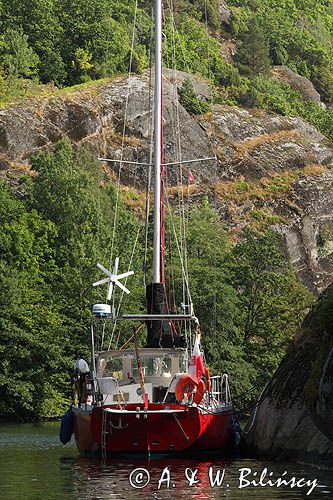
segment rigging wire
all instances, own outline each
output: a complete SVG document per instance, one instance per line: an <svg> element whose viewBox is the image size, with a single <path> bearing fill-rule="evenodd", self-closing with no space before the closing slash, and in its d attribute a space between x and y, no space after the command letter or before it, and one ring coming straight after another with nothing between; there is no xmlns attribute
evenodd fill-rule
<svg viewBox="0 0 333 500"><path fill-rule="evenodd" d="M214 274L214 278L213 288L214 292L213 305L213 321L214 333L217 334L217 287L218 283L217 278L217 233L218 232L214 231L214 249L213 266L215 270ZM211 150L214 155L215 159L214 163L213 180L213 192L214 204L216 207L216 200L217 196L216 189L218 169L218 161L215 148L216 142L215 129L213 125L212 129L212 133ZM208 77L210 77L211 71L211 57L209 47L209 32L208 23L207 4L207 0L204 0L204 10L205 22L206 42L207 53L208 69ZM211 92L210 99L210 104L212 108L213 102L213 92Z"/></svg>
<svg viewBox="0 0 333 500"><path fill-rule="evenodd" d="M186 277L184 265L182 255L181 255L179 243L175 226L169 201L168 197L167 199L166 197L167 203L166 202L167 205L169 216L171 223L177 248L179 253L181 266L186 286L187 292L191 302L192 304L191 296L188 283L186 279ZM195 315L194 312L194 308L193 311L193 315Z"/></svg>
<svg viewBox="0 0 333 500"><path fill-rule="evenodd" d="M180 132L179 115L179 105L176 80L177 62L176 53L175 30L175 25L173 21L173 7L172 0L168 0L168 5L171 22L171 65L174 85L173 89L175 94L174 97L175 97L174 101L176 105L176 120L172 122L172 128L174 139L176 160L179 162L179 173L178 171L179 178L178 182L181 186L180 195L178 190L178 208L180 216L179 219L180 241L180 249L183 260L184 258L184 252L183 243L184 239L183 230L184 230L182 222L183 208L182 203L183 199L182 195L183 191L183 174L181 161L182 161ZM183 295L182 299L184 305L186 302L186 289L184 279L182 279L182 291ZM186 322L185 324L185 334L186 332ZM172 118L173 114L171 114Z"/></svg>
<svg viewBox="0 0 333 500"><path fill-rule="evenodd" d="M132 69L133 58L135 38L138 6L138 0L136 0L135 3L131 41L130 56L128 70L128 77L123 124L122 134L121 151L117 182L116 200L114 213L112 235L109 263L110 268L112 265L113 255L116 237L116 231L118 219L118 213L120 194L120 188L123 159L125 141L128 110L130 92ZM132 265L133 258L139 235L141 228L139 228L137 234L131 256L128 271L129 271ZM110 337L109 345L108 349L110 349L117 324L115 320ZM123 290L121 296L116 313L118 316L124 294ZM112 310L115 311L115 298L113 293L112 300ZM119 340L120 331L117 339ZM125 284L126 286L127 279L126 277Z"/></svg>
<svg viewBox="0 0 333 500"><path fill-rule="evenodd" d="M269 394L266 390L270 379L268 377L264 382L265 386L260 395L254 404L252 403L240 409L236 410L234 409L229 412L225 412L224 415L227 416L234 416L238 417L247 412L252 411L260 406L265 400L269 398ZM198 405L198 409L199 408L210 414L216 415L217 414L213 411L209 410L205 407ZM257 386L253 386L251 390L246 392L246 394L253 392L258 389ZM239 398L241 399L242 394Z"/></svg>
<svg viewBox="0 0 333 500"><path fill-rule="evenodd" d="M147 266L148 244L149 215L150 207L150 194L151 184L152 170L153 148L153 113L151 113L151 119L149 122L148 136L150 136L150 147L149 166L148 171L146 191L145 210L145 222L144 245L143 275L143 283L146 288L147 282ZM153 8L151 11L151 23L150 38L149 61L149 84L148 101L149 111L152 107L152 51L153 29Z"/></svg>
<svg viewBox="0 0 333 500"><path fill-rule="evenodd" d="M137 244L142 227L139 227L137 231L137 232L131 255L128 267L128 272L131 269ZM117 321L115 321L113 325L109 343L108 350L110 350L113 339L114 334L117 326ZM124 295L125 291L122 291L120 299L118 304L117 311L115 316L118 317ZM115 346L116 349L119 341L121 330L119 329L117 340ZM128 277L125 278L124 284L126 287Z"/></svg>
<svg viewBox="0 0 333 500"><path fill-rule="evenodd" d="M130 81L132 73L132 67L134 47L136 26L136 22L138 6L138 0L136 0L135 4L132 33L129 65L127 90L125 104L124 117L122 134L121 155L121 160L123 160L123 156L125 140L127 117L128 108L130 89ZM111 247L109 263L110 267L112 263L114 246L115 242L115 238L117 223L118 209L120 193L120 184L122 167L122 163L119 163L118 177L117 182L117 186L116 203L113 222L113 226Z"/></svg>
<svg viewBox="0 0 333 500"><path fill-rule="evenodd" d="M104 320L102 323L102 333L100 345L100 349L102 352L103 348L105 335L105 330L106 324Z"/></svg>
<svg viewBox="0 0 333 500"><path fill-rule="evenodd" d="M176 172L177 186L179 186L177 193L179 220L179 246L178 251L184 264L183 266L185 271L182 275L182 302L184 309L186 304L191 305L190 297L187 292L189 280L187 246L187 236L188 230L186 220L186 212L184 198L184 185L183 181L184 177L182 158L181 131L180 122L180 109L177 85L177 68L176 45L176 30L173 12L174 9L172 0L167 0L168 7L171 37L170 44L170 50L167 50L167 54L171 53L171 60L167 62L172 72L173 90L174 94L175 112L171 112L171 126L173 134L173 139L175 160L172 164L178 165L178 171ZM192 343L191 334L191 322L185 322L184 327L186 337L188 329L189 335L190 344Z"/></svg>

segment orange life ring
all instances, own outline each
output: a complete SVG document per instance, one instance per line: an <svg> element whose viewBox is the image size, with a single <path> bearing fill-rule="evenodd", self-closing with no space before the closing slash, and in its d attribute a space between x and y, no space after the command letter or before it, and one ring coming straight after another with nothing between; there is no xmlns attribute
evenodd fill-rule
<svg viewBox="0 0 333 500"><path fill-rule="evenodd" d="M199 404L203 398L206 388L205 382L202 379L197 382L188 374L182 374L178 381L176 386L175 391L176 400L180 402L184 399L186 392L188 399L192 393L194 388L197 388L193 398L193 403Z"/></svg>
<svg viewBox="0 0 333 500"><path fill-rule="evenodd" d="M190 375L186 374L182 374L179 379L175 388L175 392L176 400L179 402L183 401L186 392L188 396L189 396L197 385L195 381Z"/></svg>
<svg viewBox="0 0 333 500"><path fill-rule="evenodd" d="M211 384L209 368L205 367L206 384L206 388L208 392L211 392Z"/></svg>
<svg viewBox="0 0 333 500"><path fill-rule="evenodd" d="M206 388L205 383L201 378L197 384L197 390L195 394L194 393L193 401L198 405L201 401L204 395Z"/></svg>

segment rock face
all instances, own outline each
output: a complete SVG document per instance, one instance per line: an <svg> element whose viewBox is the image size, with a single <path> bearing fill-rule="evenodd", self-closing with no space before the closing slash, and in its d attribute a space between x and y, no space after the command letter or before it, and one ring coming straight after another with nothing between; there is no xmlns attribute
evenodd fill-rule
<svg viewBox="0 0 333 500"><path fill-rule="evenodd" d="M324 107L326 106L322 103L320 95L316 90L311 81L304 77L298 74L286 66L281 66L275 66L272 70L272 79L281 82L287 83L301 94L304 100L312 101Z"/></svg>
<svg viewBox="0 0 333 500"><path fill-rule="evenodd" d="M287 353L280 366L260 398L261 402L251 416L250 422L245 430L245 438L249 446L256 452L283 459L294 459L333 466L333 397L333 284L322 294L317 305L306 317L302 329Z"/></svg>
<svg viewBox="0 0 333 500"><path fill-rule="evenodd" d="M219 5L219 11L218 9L219 14L219 18L221 23L226 24L228 25L230 22L230 17L231 13L228 7L226 2L223 0L222 0Z"/></svg>
<svg viewBox="0 0 333 500"><path fill-rule="evenodd" d="M260 110L218 105L213 105L211 113L193 118L180 104L177 90L187 78L191 79L196 92L201 99L210 102L211 88L206 81L186 74L164 69L164 129L166 162L216 157L217 158L183 165L183 182L187 184L189 168L196 179L186 193L192 202L206 195L219 213L221 219L235 235L246 225L270 225L283 235L287 255L310 288L320 292L333 281L333 144L313 127L300 119L285 117ZM54 91L49 96L23 99L0 110L0 176L15 183L20 175L28 172L31 156L50 147L66 134L76 145L85 144L95 157L129 160L138 164L107 163L103 165L104 170L120 172L121 182L138 189L143 189L147 175L150 152L152 114L151 110L152 86L149 73L130 78L120 77L105 83L89 85L80 90L66 92ZM179 165L168 167L168 182L175 187L180 179ZM169 196L177 198L177 187Z"/></svg>

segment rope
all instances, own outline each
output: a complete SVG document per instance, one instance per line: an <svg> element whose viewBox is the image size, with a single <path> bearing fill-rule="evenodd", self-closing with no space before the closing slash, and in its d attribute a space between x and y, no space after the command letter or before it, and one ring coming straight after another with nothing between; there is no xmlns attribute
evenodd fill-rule
<svg viewBox="0 0 333 500"><path fill-rule="evenodd" d="M103 411L102 421L101 438L101 443L102 459L105 460L107 455L106 450L106 436L107 432L106 429L107 417L107 413L104 408Z"/></svg>
<svg viewBox="0 0 333 500"><path fill-rule="evenodd" d="M268 398L268 395L264 396L263 398L262 395L254 405L250 405L239 410L234 410L225 413L225 416L234 416L238 417L247 412L257 408ZM205 407L197 405L199 406L197 407L208 413L216 416L216 412L212 411ZM265 391L266 387L265 387L261 394L263 395L264 391ZM253 421L252 424L253 426Z"/></svg>
<svg viewBox="0 0 333 500"><path fill-rule="evenodd" d="M135 351L136 357L139 374L141 391L141 395L143 396L144 407L145 411L148 407L148 395L145 390L145 384L143 371L142 366L142 364L139 352L137 335L136 334L134 335Z"/></svg>

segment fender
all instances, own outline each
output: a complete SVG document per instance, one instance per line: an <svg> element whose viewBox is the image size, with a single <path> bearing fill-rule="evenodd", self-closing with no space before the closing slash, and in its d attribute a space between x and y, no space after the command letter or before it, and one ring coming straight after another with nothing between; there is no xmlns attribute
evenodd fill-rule
<svg viewBox="0 0 333 500"><path fill-rule="evenodd" d="M62 444L66 444L71 441L71 437L74 432L74 416L71 406L66 413L62 416L59 434L59 438Z"/></svg>

